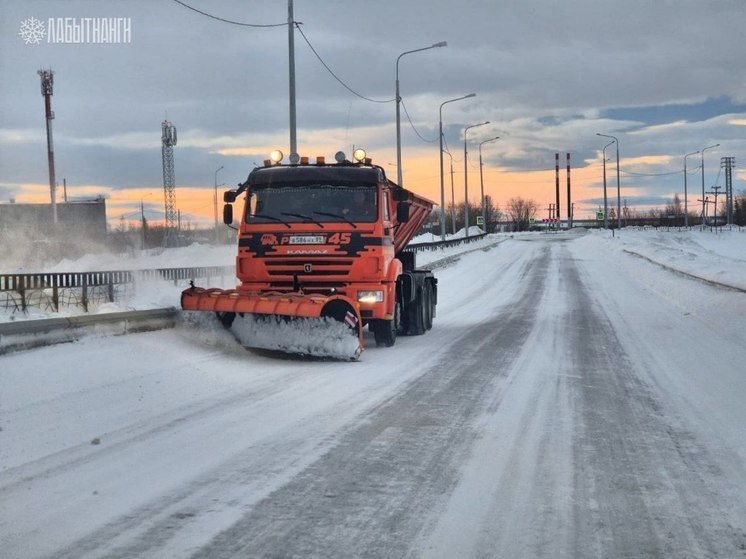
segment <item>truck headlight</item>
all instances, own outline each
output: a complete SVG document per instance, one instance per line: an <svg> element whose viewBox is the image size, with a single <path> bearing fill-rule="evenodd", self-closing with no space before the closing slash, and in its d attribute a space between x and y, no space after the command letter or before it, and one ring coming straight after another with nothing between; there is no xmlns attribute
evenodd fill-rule
<svg viewBox="0 0 746 559"><path fill-rule="evenodd" d="M357 298L358 302L363 303L376 303L383 302L384 298L384 291L359 291Z"/></svg>

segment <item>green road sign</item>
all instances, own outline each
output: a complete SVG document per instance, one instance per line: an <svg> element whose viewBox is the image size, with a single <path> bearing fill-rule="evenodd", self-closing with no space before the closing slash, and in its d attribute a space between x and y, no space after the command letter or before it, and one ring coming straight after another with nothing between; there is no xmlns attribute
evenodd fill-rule
<svg viewBox="0 0 746 559"><path fill-rule="evenodd" d="M484 218L481 216L477 216L476 219L476 224L479 225L484 225Z"/></svg>
<svg viewBox="0 0 746 559"><path fill-rule="evenodd" d="M604 212L602 211L597 211L596 214L596 220L599 221L603 221L604 219Z"/></svg>

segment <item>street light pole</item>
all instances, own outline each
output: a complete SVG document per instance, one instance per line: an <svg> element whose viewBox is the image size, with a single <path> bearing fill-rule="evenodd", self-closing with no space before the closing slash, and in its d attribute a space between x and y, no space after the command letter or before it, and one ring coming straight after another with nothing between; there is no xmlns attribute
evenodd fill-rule
<svg viewBox="0 0 746 559"><path fill-rule="evenodd" d="M468 163L467 140L467 132L469 129L485 125L490 123L489 120L478 124L467 126L464 130L464 181L465 203L465 235L468 239L469 233L469 214L468 191Z"/></svg>
<svg viewBox="0 0 746 559"><path fill-rule="evenodd" d="M451 210L452 232L455 236L456 230L455 201L454 179L453 160L452 154L448 150L443 151L449 156L450 162L450 172L451 194L451 203L452 207Z"/></svg>
<svg viewBox="0 0 746 559"><path fill-rule="evenodd" d="M487 225L485 205L484 191L483 180L483 173L482 169L483 165L482 160L482 145L486 143L498 140L500 136L485 140L479 143L479 157L480 179L481 206L481 210L483 222L483 226L485 227L484 231L487 232Z"/></svg>
<svg viewBox="0 0 746 559"><path fill-rule="evenodd" d="M701 173L702 195L703 204L702 215L702 226L705 226L706 205L705 198L705 186L704 163L704 153L706 150L714 148L720 146L720 143L703 148L701 151Z"/></svg>
<svg viewBox="0 0 746 559"><path fill-rule="evenodd" d="M217 245L218 239L218 211L217 178L217 173L225 167L221 166L214 173L215 180L214 181L214 232L215 242Z"/></svg>
<svg viewBox="0 0 746 559"><path fill-rule="evenodd" d="M289 157L292 162L297 156L297 139L296 116L296 95L295 72L294 39L294 29L293 0L288 0L288 34L289 72L289 113L290 153Z"/></svg>
<svg viewBox="0 0 746 559"><path fill-rule="evenodd" d="M455 199L454 179L453 158L451 152L447 152L449 156L450 160L450 175L451 195L452 209L451 207L452 227L452 234L456 234L456 222Z"/></svg>
<svg viewBox="0 0 746 559"><path fill-rule="evenodd" d="M439 150L440 172L441 205L441 239L445 242L445 204L444 181L443 156L443 137L442 114L443 105L468 98L475 97L476 93L471 93L464 96L446 101L441 104L439 110Z"/></svg>
<svg viewBox="0 0 746 559"><path fill-rule="evenodd" d="M604 228L608 230L608 211L607 188L606 160L605 152L606 148L615 143L615 140L605 145L602 151L603 155L603 171L604 193Z"/></svg>
<svg viewBox="0 0 746 559"><path fill-rule="evenodd" d="M620 231L621 227L621 208L620 185L620 178L619 155L619 142L616 136L597 133L598 136L610 138L616 141L616 161L617 183L617 196L618 200L617 217L617 227Z"/></svg>
<svg viewBox="0 0 746 559"><path fill-rule="evenodd" d="M688 199L687 176L687 167L686 158L692 155L700 153L698 149L696 152L689 153L684 156L684 190L685 218L685 227L689 228L688 227Z"/></svg>
<svg viewBox="0 0 746 559"><path fill-rule="evenodd" d="M396 64L396 90L395 94L396 114L397 165L397 179L399 186L403 186L402 168L401 161L401 136L400 113L400 105L401 99L400 95L399 72L399 60L405 55L435 48L448 46L445 41L441 41L430 46L412 50L402 53L397 57Z"/></svg>

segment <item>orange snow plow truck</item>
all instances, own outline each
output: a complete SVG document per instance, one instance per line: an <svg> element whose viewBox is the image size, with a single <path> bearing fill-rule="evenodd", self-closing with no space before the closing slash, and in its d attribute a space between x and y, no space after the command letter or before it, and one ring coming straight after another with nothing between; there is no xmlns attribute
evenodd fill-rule
<svg viewBox="0 0 746 559"><path fill-rule="evenodd" d="M242 194L244 202L240 215L236 275L240 283L235 289L189 287L180 295L183 310L215 312L220 321L246 346L335 359L357 359L363 349L363 329L367 324L378 346L393 346L398 334L421 335L431 328L437 301L437 280L430 270L416 270L414 253L404 249L429 216L434 203L387 180L384 170L367 159L363 150L355 150L353 163L341 151L335 156L336 162L327 164L321 156L312 164L305 156L296 163L281 164L279 151L260 168L256 168L237 189L224 192L224 222L231 226L234 220L233 204Z"/></svg>

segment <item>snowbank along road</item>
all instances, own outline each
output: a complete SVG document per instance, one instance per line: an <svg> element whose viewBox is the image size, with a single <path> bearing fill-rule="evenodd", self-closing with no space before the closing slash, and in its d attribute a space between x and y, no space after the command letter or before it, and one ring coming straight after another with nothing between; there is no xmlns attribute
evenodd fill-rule
<svg viewBox="0 0 746 559"><path fill-rule="evenodd" d="M587 234L519 237L467 255L439 271L439 307L434 329L423 337L399 338L394 348L375 348L371 336L360 363L305 361L246 351L211 322L189 320L173 330L83 341L0 357L0 548L6 557L677 557L746 557L746 295L681 277Z"/></svg>

